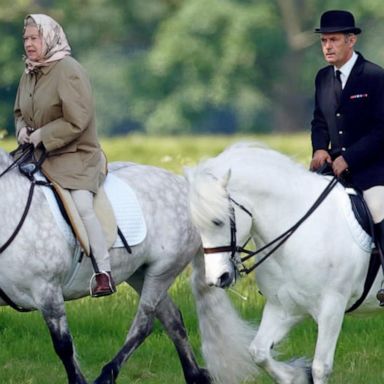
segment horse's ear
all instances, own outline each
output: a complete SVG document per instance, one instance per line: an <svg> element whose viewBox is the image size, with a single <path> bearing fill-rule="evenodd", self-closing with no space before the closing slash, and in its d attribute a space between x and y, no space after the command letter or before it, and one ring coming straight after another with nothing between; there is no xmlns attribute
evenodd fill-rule
<svg viewBox="0 0 384 384"><path fill-rule="evenodd" d="M193 169L194 168L190 167L185 166L183 169L183 172L186 179L189 184L192 184L194 178L194 174Z"/></svg>
<svg viewBox="0 0 384 384"><path fill-rule="evenodd" d="M226 188L231 176L231 169L229 168L225 173L222 179L221 178L221 183L224 188Z"/></svg>

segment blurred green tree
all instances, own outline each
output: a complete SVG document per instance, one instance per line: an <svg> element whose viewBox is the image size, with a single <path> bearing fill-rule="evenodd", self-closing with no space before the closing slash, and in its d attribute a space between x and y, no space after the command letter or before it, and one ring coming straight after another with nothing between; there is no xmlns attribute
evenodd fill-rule
<svg viewBox="0 0 384 384"><path fill-rule="evenodd" d="M0 128L13 132L12 109L19 77L23 69L22 56L22 21L27 13L48 13L62 24L72 47L74 56L86 67L93 83L99 131L104 135L122 134L134 130L158 134L172 134L198 132L257 132L302 130L307 128L311 119L314 76L319 68L325 65L314 30L323 11L332 8L344 8L352 11L364 33L360 36L357 48L370 60L384 65L384 50L380 49L384 14L381 0L233 0L132 0L125 2L117 0L0 0L1 9L0 18Z"/></svg>

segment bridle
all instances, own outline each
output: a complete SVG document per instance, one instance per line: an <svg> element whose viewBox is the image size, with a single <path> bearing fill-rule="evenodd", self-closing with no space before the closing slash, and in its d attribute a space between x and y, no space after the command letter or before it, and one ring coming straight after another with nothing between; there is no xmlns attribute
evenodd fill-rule
<svg viewBox="0 0 384 384"><path fill-rule="evenodd" d="M228 195L230 216L229 218L230 224L230 244L226 246L210 247L203 247L204 254L209 254L229 252L231 253L230 258L233 263L237 267L242 264L242 259L237 255L240 253L245 253L253 256L253 251L245 249L246 246L251 239L251 236L242 247L237 245L236 234L237 230L236 223L235 210L233 204L237 205L242 210L250 216L253 221L253 216L251 212L246 208ZM244 270L237 268L241 274Z"/></svg>
<svg viewBox="0 0 384 384"><path fill-rule="evenodd" d="M307 212L291 227L283 233L271 241L255 251L252 251L245 248L251 239L250 236L243 246L237 246L236 234L237 230L236 225L235 210L233 204L237 205L242 210L246 213L253 219L252 213L242 205L240 204L230 196L228 196L230 213L230 244L227 246L223 246L203 248L205 254L210 254L227 252L231 253L230 259L240 275L248 274L269 258L277 249L281 247L309 216L318 208L338 182L337 176L334 176ZM244 263L251 258L259 254L264 251L268 252L251 266L247 267ZM240 257L240 253L246 254L246 256Z"/></svg>

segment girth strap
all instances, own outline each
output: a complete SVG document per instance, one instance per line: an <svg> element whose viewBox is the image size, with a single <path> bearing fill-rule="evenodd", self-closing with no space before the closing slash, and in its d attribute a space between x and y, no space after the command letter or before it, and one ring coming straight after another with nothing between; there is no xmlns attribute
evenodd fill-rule
<svg viewBox="0 0 384 384"><path fill-rule="evenodd" d="M14 303L4 291L0 288L0 296L5 302L7 304L15 310L19 312L30 312L34 310L21 307Z"/></svg>
<svg viewBox="0 0 384 384"><path fill-rule="evenodd" d="M361 296L345 313L349 313L355 310L360 306L367 296L375 280L381 264L379 255L374 253L376 252L374 250L371 254L370 261L366 278L362 295Z"/></svg>

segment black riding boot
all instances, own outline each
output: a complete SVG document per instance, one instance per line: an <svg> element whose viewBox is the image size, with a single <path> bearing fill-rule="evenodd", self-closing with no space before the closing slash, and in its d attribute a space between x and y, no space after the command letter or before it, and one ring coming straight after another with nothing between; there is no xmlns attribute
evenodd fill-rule
<svg viewBox="0 0 384 384"><path fill-rule="evenodd" d="M382 267L384 274L384 220L381 221L381 222L374 225L375 233L375 240L376 246L379 252L379 255ZM384 306L384 289L383 287L378 291L376 296L380 303L380 306Z"/></svg>

